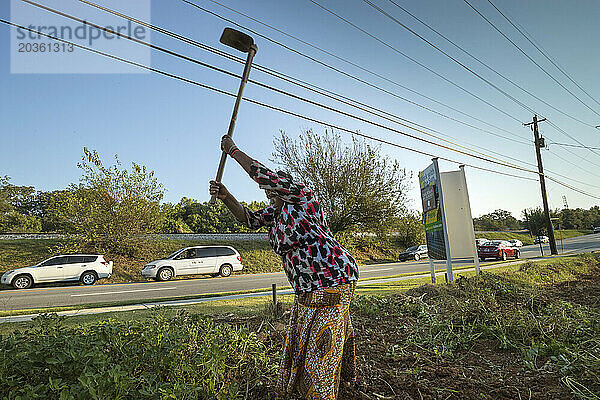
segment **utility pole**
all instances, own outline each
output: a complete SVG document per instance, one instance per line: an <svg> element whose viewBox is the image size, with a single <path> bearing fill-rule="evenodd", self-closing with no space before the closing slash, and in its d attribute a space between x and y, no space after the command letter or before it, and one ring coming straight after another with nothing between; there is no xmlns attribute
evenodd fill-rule
<svg viewBox="0 0 600 400"><path fill-rule="evenodd" d="M538 122L542 122L546 120L546 118L539 120L537 119L537 115L534 115L533 122L524 124L525 126L529 126L533 125L535 144L541 190L545 216L547 223L547 228L548 232L550 249L552 255L558 255L552 222L550 218L550 215L547 197L546 187L541 154L541 148L545 146L544 139L540 137L538 129Z"/></svg>

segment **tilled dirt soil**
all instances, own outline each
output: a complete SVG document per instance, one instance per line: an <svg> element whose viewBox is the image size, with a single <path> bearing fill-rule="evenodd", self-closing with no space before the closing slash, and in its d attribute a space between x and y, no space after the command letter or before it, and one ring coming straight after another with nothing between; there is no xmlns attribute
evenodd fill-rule
<svg viewBox="0 0 600 400"><path fill-rule="evenodd" d="M391 313L363 313L355 311L352 317L357 345L358 381L350 386L341 386L338 399L343 400L373 400L396 399L406 400L449 399L528 399L533 400L574 399L578 398L561 382L561 378L555 370L541 368L534 371L525 367L522 353L502 348L498 340L480 338L455 351L448 357L439 357L429 349L412 340L407 350L406 344L408 328L414 324L423 323L419 319L404 315L400 317ZM547 286L540 292L541 302L562 301L594 308L600 307L600 271L597 267L588 275L583 275L578 280ZM281 349L285 338L285 326L289 312L276 319L267 319L259 317L229 322L246 326L257 334L260 341L272 344L274 349ZM438 289L425 285L408 293L394 296L395 301L426 301L429 296L435 296ZM403 351L396 354L394 350L398 344L403 344Z"/></svg>

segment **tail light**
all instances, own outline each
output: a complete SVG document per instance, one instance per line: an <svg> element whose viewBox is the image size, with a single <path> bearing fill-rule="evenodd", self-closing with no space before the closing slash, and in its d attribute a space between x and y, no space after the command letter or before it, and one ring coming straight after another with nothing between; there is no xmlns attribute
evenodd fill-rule
<svg viewBox="0 0 600 400"><path fill-rule="evenodd" d="M102 264L106 266L110 265L109 264L109 262L103 261L101 261L101 265Z"/></svg>
<svg viewBox="0 0 600 400"><path fill-rule="evenodd" d="M241 261L241 257L239 254L237 257L238 261L242 262Z"/></svg>

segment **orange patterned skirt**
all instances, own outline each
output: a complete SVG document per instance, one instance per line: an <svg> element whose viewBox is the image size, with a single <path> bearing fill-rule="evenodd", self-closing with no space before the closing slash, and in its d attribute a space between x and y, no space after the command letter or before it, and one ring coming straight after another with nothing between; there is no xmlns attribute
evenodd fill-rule
<svg viewBox="0 0 600 400"><path fill-rule="evenodd" d="M338 286L296 295L285 342L282 363L277 384L278 388L284 396L295 393L306 399L323 400L336 400L340 381L351 382L356 381L356 365L354 335L349 312L349 307L355 288L355 283Z"/></svg>

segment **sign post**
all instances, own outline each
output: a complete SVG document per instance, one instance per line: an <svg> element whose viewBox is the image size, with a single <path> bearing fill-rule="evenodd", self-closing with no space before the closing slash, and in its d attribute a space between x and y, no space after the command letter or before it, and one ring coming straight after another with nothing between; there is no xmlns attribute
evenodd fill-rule
<svg viewBox="0 0 600 400"><path fill-rule="evenodd" d="M444 219L442 211L442 197L439 172L437 168L437 158L434 162L424 170L419 173L419 177L423 209L423 220L425 228L428 253L432 282L435 283L435 275L434 260L446 260L447 264L449 260L447 234L444 228Z"/></svg>
<svg viewBox="0 0 600 400"><path fill-rule="evenodd" d="M474 263L477 276L480 274L480 270L479 257L476 244L473 224L473 220L470 207L470 203L467 186L465 173L464 168L464 164L459 166L462 180L464 187L465 194L466 200L466 210L468 218L470 222L471 227L470 231L471 243L473 248L474 258Z"/></svg>
<svg viewBox="0 0 600 400"><path fill-rule="evenodd" d="M480 272L479 260L475 240L471 210L464 169L461 164L459 171L440 172L437 158L433 158L431 165L419 173L419 178L423 210L423 220L425 228L432 282L435 283L435 271L434 266L435 260L446 260L446 282L454 281L453 272L453 263L461 263L473 260L476 272Z"/></svg>
<svg viewBox="0 0 600 400"><path fill-rule="evenodd" d="M442 181L439 170L438 162L438 158L434 158L432 159L436 176L436 186L438 186L439 198L439 208L441 216L443 238L444 240L445 253L446 265L446 274L448 283L453 281L452 261L450 250L450 246L448 233L446 219L443 196L443 192Z"/></svg>

